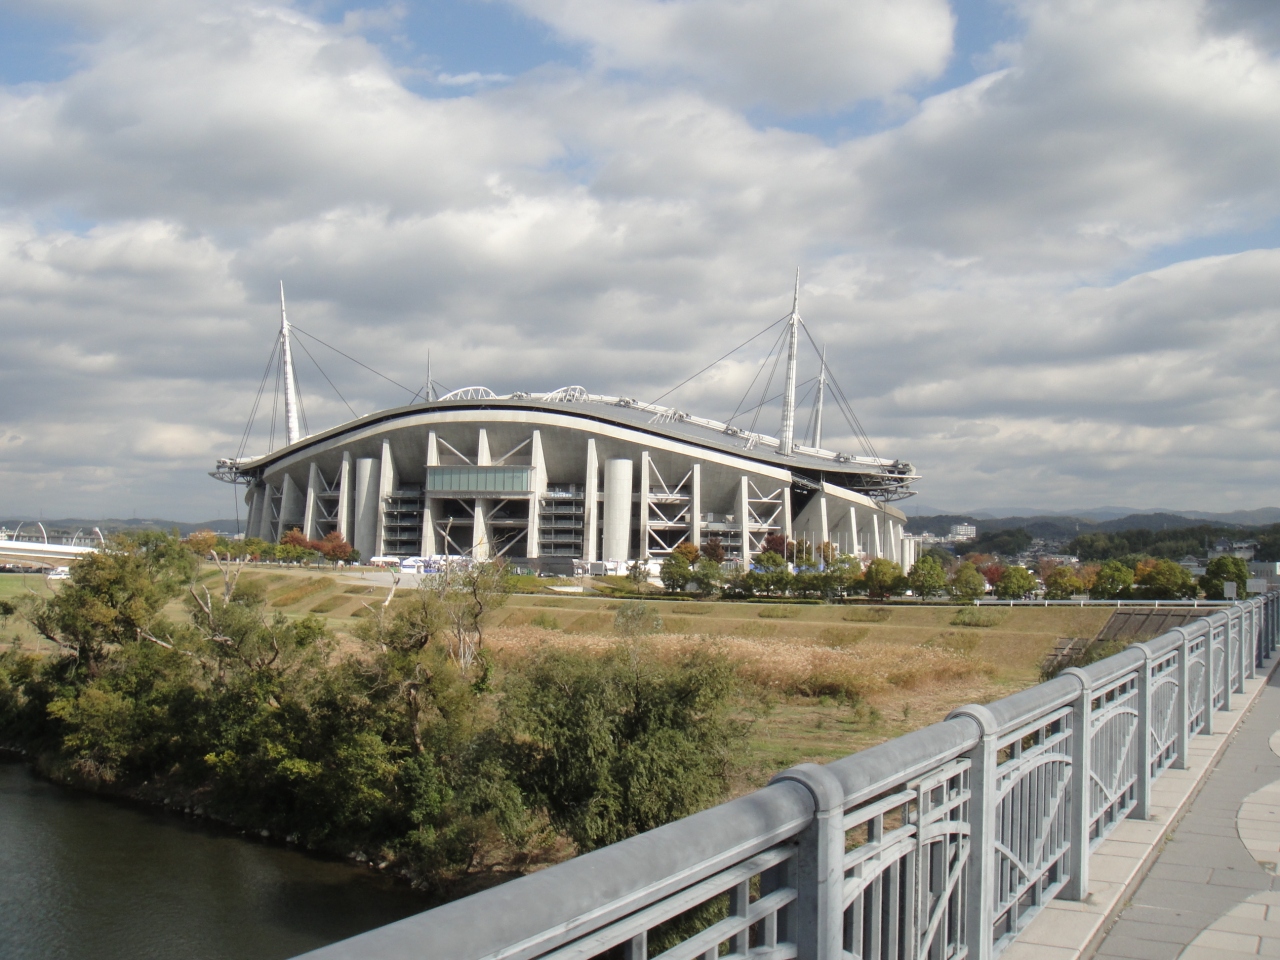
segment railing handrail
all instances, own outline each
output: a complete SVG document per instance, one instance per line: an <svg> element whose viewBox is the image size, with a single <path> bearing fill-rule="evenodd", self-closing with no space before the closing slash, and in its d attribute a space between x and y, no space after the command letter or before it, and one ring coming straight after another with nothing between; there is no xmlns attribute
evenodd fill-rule
<svg viewBox="0 0 1280 960"><path fill-rule="evenodd" d="M588 854L305 955L312 960L405 960L427 956L441 960L530 960L540 956L587 957L620 943L627 958L647 958L644 929L722 891L730 893L730 917L686 943L688 956L703 954L727 940L745 953L748 927L786 932L790 946L764 950L778 957L839 960L846 928L845 911L878 876L869 865L948 842L948 861L963 857L969 868L950 877L953 892L939 900L937 891L907 900L935 911L964 910L965 923L952 922L973 960L988 960L1013 938L1047 897L1082 897L1087 890L1089 850L1124 816L1146 815L1151 781L1170 766L1184 765L1188 737L1212 730L1214 712L1225 709L1259 662L1275 652L1280 621L1280 592L1235 603L1107 658L983 706L960 707L948 719L821 766L809 764L783 772L763 789ZM1019 803L1023 776L1051 836L1034 847L1044 862L1006 861L1040 873L995 884L986 859L997 855L995 804ZM865 849L846 852L846 824L866 824ZM746 879L759 863L758 899L748 904ZM906 922L910 936L936 936L937 915L923 934ZM1051 795L1065 798L1050 817L1043 813ZM1169 716L1182 725L1174 740L1169 739ZM943 812L925 830L925 819L935 807ZM884 821L885 811L902 810L897 821ZM1152 719L1158 697L1163 720Z"/></svg>

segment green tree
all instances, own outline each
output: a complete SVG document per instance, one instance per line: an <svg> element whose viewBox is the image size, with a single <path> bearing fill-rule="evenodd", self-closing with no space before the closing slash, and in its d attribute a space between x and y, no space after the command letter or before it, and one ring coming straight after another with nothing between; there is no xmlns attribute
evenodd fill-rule
<svg viewBox="0 0 1280 960"><path fill-rule="evenodd" d="M1045 598L1051 600L1067 600L1084 590L1084 584L1069 566L1057 566L1045 577Z"/></svg>
<svg viewBox="0 0 1280 960"><path fill-rule="evenodd" d="M505 737L510 763L531 803L545 809L553 826L567 833L583 852L609 844L702 809L720 799L728 788L729 759L744 730L732 719L733 668L723 657L696 651L674 664L623 646L599 657L552 650L542 651L521 675L513 677L503 702Z"/></svg>
<svg viewBox="0 0 1280 960"><path fill-rule="evenodd" d="M1224 583L1231 580L1237 584L1237 598L1245 598L1248 575L1248 566L1242 559L1231 556L1221 556L1211 559L1207 565L1205 574L1200 577L1200 586L1208 599L1225 599Z"/></svg>
<svg viewBox="0 0 1280 960"><path fill-rule="evenodd" d="M74 660L77 667L95 675L110 648L140 641L167 628L160 611L194 575L199 566L193 554L175 538L149 532L140 536L114 536L103 550L85 555L71 564L70 578L52 598L29 598L23 602L23 616L43 636L57 645L64 655Z"/></svg>
<svg viewBox="0 0 1280 960"><path fill-rule="evenodd" d="M1117 560L1108 560L1102 565L1089 592L1091 598L1105 600L1129 597L1134 579L1134 570Z"/></svg>
<svg viewBox="0 0 1280 960"><path fill-rule="evenodd" d="M1139 597L1146 599L1184 599L1195 598L1198 593L1198 588L1195 580L1188 570L1172 560L1160 558L1153 561L1135 577L1135 591Z"/></svg>
<svg viewBox="0 0 1280 960"><path fill-rule="evenodd" d="M952 576L947 590L953 598L964 600L979 599L985 595L987 587L987 581L977 569L973 563L967 561L958 565Z"/></svg>
<svg viewBox="0 0 1280 960"><path fill-rule="evenodd" d="M1005 569L1000 579L995 586L995 595L1001 599L1021 599L1034 592L1037 587L1037 582L1034 576L1024 567L1012 565Z"/></svg>
<svg viewBox="0 0 1280 960"><path fill-rule="evenodd" d="M903 576L900 565L886 558L875 558L869 563L863 576L869 596L874 599L882 599L903 593L907 589L908 583L907 578Z"/></svg>
<svg viewBox="0 0 1280 960"><path fill-rule="evenodd" d="M857 591L862 583L863 573L859 558L850 554L838 554L826 566L824 573L827 580L827 596L847 596Z"/></svg>
<svg viewBox="0 0 1280 960"><path fill-rule="evenodd" d="M648 580L648 568L641 560L634 560L629 566L626 575L633 591L640 592L644 585Z"/></svg>
<svg viewBox="0 0 1280 960"><path fill-rule="evenodd" d="M942 566L934 556L927 554L919 558L913 566L908 576L908 581L913 594L922 599L928 599L942 594L946 591L947 583L946 575Z"/></svg>
<svg viewBox="0 0 1280 960"><path fill-rule="evenodd" d="M691 580L695 585L699 593L705 596L710 596L715 594L723 587L724 577L721 564L706 557L700 557L691 572Z"/></svg>
<svg viewBox="0 0 1280 960"><path fill-rule="evenodd" d="M752 564L752 569L747 572L743 579L752 593L768 595L785 595L790 592L794 579L783 556L771 550L767 550L754 557Z"/></svg>
<svg viewBox="0 0 1280 960"><path fill-rule="evenodd" d="M659 577L665 589L669 592L678 592L682 590L692 577L692 571L687 556L674 552L663 560L660 570Z"/></svg>

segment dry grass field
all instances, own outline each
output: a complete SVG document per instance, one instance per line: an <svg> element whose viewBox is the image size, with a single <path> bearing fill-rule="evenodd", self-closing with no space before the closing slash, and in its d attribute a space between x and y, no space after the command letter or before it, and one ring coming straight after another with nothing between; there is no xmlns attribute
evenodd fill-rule
<svg viewBox="0 0 1280 960"><path fill-rule="evenodd" d="M663 632L640 641L649 656L677 656L689 646L709 646L726 653L743 682L743 714L751 720L750 748L737 777L742 791L758 785L778 770L798 762L830 760L938 720L958 705L995 699L1037 683L1041 664L1061 637L1095 636L1110 615L1109 607L981 608L911 605L825 605L696 601L652 599L648 601L662 616ZM545 645L597 650L625 641L612 628L619 608L634 601L544 591L513 596L488 624L487 643L503 662L522 657ZM340 638L386 596L385 578L313 569L247 568L242 579L263 592L268 609L288 616L319 615ZM0 598L25 590L18 576L0 576ZM1 630L33 645L35 638L16 618ZM212 591L220 586L220 573L211 567L201 577ZM42 578L28 576L26 586L43 593L49 589ZM186 615L180 600L168 610L175 619Z"/></svg>

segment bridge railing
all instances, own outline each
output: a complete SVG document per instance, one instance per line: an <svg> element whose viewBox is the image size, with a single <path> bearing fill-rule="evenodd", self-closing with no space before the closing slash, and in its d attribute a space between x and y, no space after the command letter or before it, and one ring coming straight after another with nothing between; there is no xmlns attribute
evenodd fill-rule
<svg viewBox="0 0 1280 960"><path fill-rule="evenodd" d="M999 954L1051 898L1081 899L1087 892L1090 851L1125 818L1148 816L1152 783L1167 769L1185 767L1189 740L1214 731L1214 720L1276 651L1280 613L1280 591L1231 605L1145 643L988 705L962 707L939 723L825 765L804 764L781 773L764 789L545 870L315 951L310 960L433 958L437 960L581 960L601 956L630 960L714 960L725 957L882 960L989 959Z"/></svg>

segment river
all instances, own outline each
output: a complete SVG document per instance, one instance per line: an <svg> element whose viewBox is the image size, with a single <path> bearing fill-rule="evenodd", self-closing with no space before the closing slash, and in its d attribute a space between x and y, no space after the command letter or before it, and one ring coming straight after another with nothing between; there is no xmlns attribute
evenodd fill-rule
<svg viewBox="0 0 1280 960"><path fill-rule="evenodd" d="M23 764L0 762L0 959L19 960L278 960L426 909L426 898L371 873L342 863L321 860L158 811L73 792L35 778Z"/></svg>

